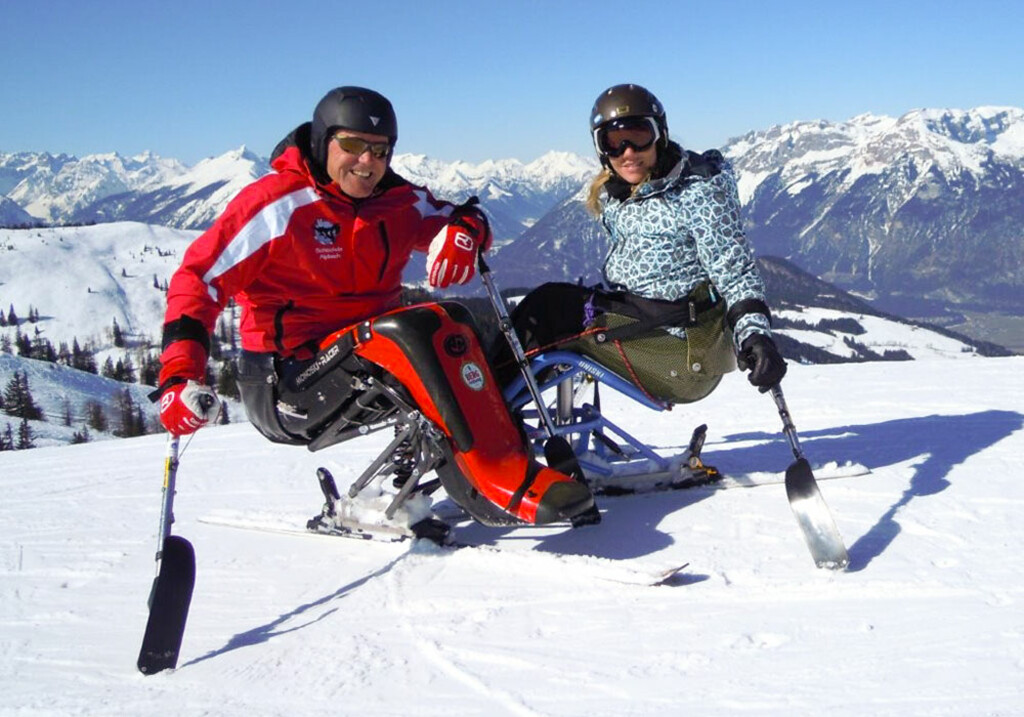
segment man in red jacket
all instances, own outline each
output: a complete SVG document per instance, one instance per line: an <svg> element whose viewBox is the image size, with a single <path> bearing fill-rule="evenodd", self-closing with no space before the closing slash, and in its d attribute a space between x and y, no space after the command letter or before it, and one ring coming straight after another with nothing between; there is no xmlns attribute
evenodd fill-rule
<svg viewBox="0 0 1024 717"><path fill-rule="evenodd" d="M586 486L538 464L512 421L482 351L469 314L457 304L447 303L401 308L401 274L413 251L426 252L429 285L440 288L467 282L473 275L478 252L488 249L491 238L486 218L473 201L460 205L438 200L425 188L411 184L389 168L398 132L392 104L376 91L358 87L338 87L317 104L311 122L302 124L275 148L271 161L274 171L242 189L208 231L194 240L169 285L159 390L161 422L175 436L190 433L205 425L216 414L217 398L204 381L210 333L220 312L232 296L241 307L240 391L250 422L271 441L319 446L340 426L374 422L395 408L385 400L360 401L367 375L401 389L444 435L462 485L445 484L451 497L486 497L487 508L468 511L484 521L542 523L568 519L592 508L593 500Z"/></svg>

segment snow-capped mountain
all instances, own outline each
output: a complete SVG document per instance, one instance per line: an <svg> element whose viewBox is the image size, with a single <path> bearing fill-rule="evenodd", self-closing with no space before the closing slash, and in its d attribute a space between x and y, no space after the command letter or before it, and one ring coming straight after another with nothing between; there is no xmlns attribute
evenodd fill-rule
<svg viewBox="0 0 1024 717"><path fill-rule="evenodd" d="M820 277L878 298L882 305L911 314L918 299L1020 309L1024 304L1024 230L1024 110L1012 107L982 107L970 110L917 110L896 118L865 114L842 123L798 122L748 134L732 141L723 149L736 165L750 238L760 253L784 256Z"/></svg>
<svg viewBox="0 0 1024 717"><path fill-rule="evenodd" d="M608 234L597 220L585 208L586 186L544 216L512 242L497 249L493 265L500 273L503 287L531 287L547 281L581 281L587 284L600 283L602 263L609 246Z"/></svg>
<svg viewBox="0 0 1024 717"><path fill-rule="evenodd" d="M1024 241L1020 228L1024 210L1024 110L1013 107L982 107L970 110L916 110L897 118L865 114L844 122L797 122L750 133L730 141L723 149L736 168L750 239L759 254L785 257L814 274L871 298L879 307L907 315L935 315L926 302L987 310L1024 308ZM476 194L492 220L506 283L527 286L548 278L596 280L606 247L604 233L583 210L581 190L597 170L596 160L553 151L528 164L509 159L478 163L443 162L421 155L397 154L393 167L412 181L428 186L440 197L458 202ZM32 215L53 223L128 220L192 229L205 228L240 187L268 170L267 163L243 147L190 168L148 154L126 159L114 154L77 158L44 154L0 154L0 191ZM413 261L407 278L411 283L423 278L424 268ZM24 224L24 215L16 215L8 224Z"/></svg>
<svg viewBox="0 0 1024 717"><path fill-rule="evenodd" d="M565 152L550 152L528 164L514 159L489 161L474 165L464 162L445 163L420 155L397 155L393 163L396 171L411 181L428 187L439 197L453 201L462 201L471 196L478 196L489 216L496 239L500 242L515 238L566 198L573 195L599 169L596 160Z"/></svg>
<svg viewBox="0 0 1024 717"><path fill-rule="evenodd" d="M65 155L19 153L15 154L0 154L0 190L32 216L49 223L68 223L85 221L79 214L89 206L108 197L129 192L145 192L172 180L187 170L178 160L164 159L150 153L127 158L116 153L92 155L79 159Z"/></svg>
<svg viewBox="0 0 1024 717"><path fill-rule="evenodd" d="M203 229L210 225L239 191L254 180L271 171L267 162L243 146L217 157L206 159L159 184L107 196L78 209L75 214L75 219L82 222L139 221L183 229Z"/></svg>
<svg viewBox="0 0 1024 717"><path fill-rule="evenodd" d="M130 222L119 222L89 226L0 230L0 342L14 354L18 335L36 341L88 347L100 362L130 358L136 368L157 355L166 300L164 288L197 232ZM974 358L979 355L1000 355L999 351L937 329L914 326L880 314L865 303L781 260L762 258L762 269L777 304L776 330L785 355L794 362L827 363L888 359ZM41 445L67 443L78 426L64 427L52 419L70 408L79 422L89 398L110 408L111 396L116 396L116 383L39 360L6 354L0 366L0 391L18 370L29 375L33 394L51 421L32 425ZM151 420L156 420L151 404L137 401ZM233 403L231 416L244 421L240 407ZM487 306L480 317L481 324L494 317ZM149 390L132 383L132 390L143 395ZM125 345L116 346L114 324ZM504 264L495 273L501 279L505 271ZM512 288L502 279L502 287Z"/></svg>
<svg viewBox="0 0 1024 717"><path fill-rule="evenodd" d="M57 224L135 221L184 229L206 229L231 199L245 185L270 171L269 163L244 147L204 160L191 167L147 153L128 159L116 154L93 155L83 158L26 153L0 154L0 195L5 195L38 221ZM421 155L399 154L393 160L394 169L414 183L426 185L440 198L460 202L476 194L490 216L497 241L509 241L573 192L596 171L596 161L563 152L551 152L529 163L508 159L478 163L444 162ZM0 224L12 226L26 223L26 217L10 208L0 218Z"/></svg>
<svg viewBox="0 0 1024 717"><path fill-rule="evenodd" d="M4 196L0 196L0 226L11 227L24 226L37 224L39 220L26 212L14 201Z"/></svg>
<svg viewBox="0 0 1024 717"><path fill-rule="evenodd" d="M1024 300L1024 109L987 107L973 110L918 110L897 118L863 115L844 123L800 122L751 133L728 143L723 149L735 166L750 239L758 254L785 257L814 274L875 299L879 306L907 315L919 315L922 299L968 304L983 310L999 307L1021 310ZM598 280L607 245L605 233L583 208L583 190L545 216L499 253L503 273L511 285L532 285L544 280Z"/></svg>

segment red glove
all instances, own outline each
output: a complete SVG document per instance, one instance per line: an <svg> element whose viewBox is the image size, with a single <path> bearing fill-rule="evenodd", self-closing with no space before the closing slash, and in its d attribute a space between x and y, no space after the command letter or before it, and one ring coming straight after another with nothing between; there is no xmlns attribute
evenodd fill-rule
<svg viewBox="0 0 1024 717"><path fill-rule="evenodd" d="M463 284L469 281L474 274L478 251L489 247L491 240L489 228L485 219L475 212L459 215L435 236L429 247L426 263L429 283L432 287L444 288L452 284Z"/></svg>
<svg viewBox="0 0 1024 717"><path fill-rule="evenodd" d="M178 436L190 434L204 426L217 415L219 408L219 401L211 388L192 380L175 383L165 389L160 399L160 421L172 435Z"/></svg>

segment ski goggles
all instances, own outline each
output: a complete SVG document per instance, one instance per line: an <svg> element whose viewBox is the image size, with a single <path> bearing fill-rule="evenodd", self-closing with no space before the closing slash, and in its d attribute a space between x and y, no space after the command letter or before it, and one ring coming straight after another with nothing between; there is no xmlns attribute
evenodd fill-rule
<svg viewBox="0 0 1024 717"><path fill-rule="evenodd" d="M638 152L645 151L661 138L661 132L656 121L653 117L628 117L623 119L613 120L602 125L593 132L594 143L599 154L614 158L621 156L629 147Z"/></svg>
<svg viewBox="0 0 1024 717"><path fill-rule="evenodd" d="M336 142L341 149L347 153L359 156L368 150L375 159L384 159L391 150L391 146L389 142L371 142L355 137L344 135L335 135L332 139Z"/></svg>

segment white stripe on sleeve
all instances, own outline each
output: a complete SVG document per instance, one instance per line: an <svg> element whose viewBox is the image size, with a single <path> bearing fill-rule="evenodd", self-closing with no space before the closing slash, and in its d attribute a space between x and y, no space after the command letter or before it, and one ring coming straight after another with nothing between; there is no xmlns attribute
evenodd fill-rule
<svg viewBox="0 0 1024 717"><path fill-rule="evenodd" d="M269 204L247 222L220 254L217 260L202 278L212 298L217 301L217 291L210 283L215 279L243 261L257 251L265 244L283 235L295 210L319 200L317 193L311 188L307 187L291 193Z"/></svg>

